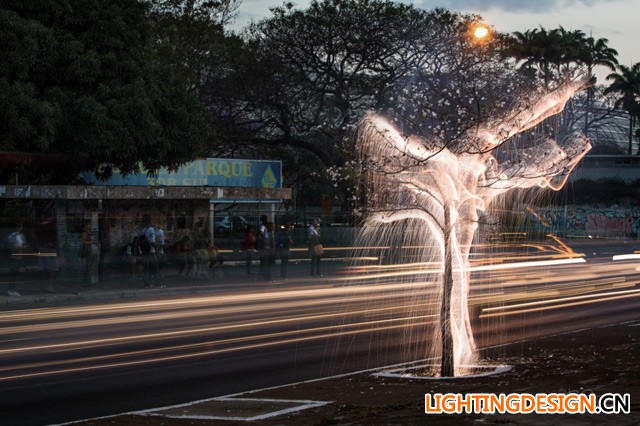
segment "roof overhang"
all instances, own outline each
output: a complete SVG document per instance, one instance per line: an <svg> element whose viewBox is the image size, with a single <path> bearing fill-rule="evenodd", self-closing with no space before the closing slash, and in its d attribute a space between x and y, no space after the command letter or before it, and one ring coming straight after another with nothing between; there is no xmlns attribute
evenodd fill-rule
<svg viewBox="0 0 640 426"><path fill-rule="evenodd" d="M232 199L237 200L259 200L291 199L292 190L288 188L254 188L232 187L187 186L85 186L63 185L59 186L53 185L2 185L0 189L0 198L9 199L49 199L72 200L125 200L129 199L134 200L154 199L159 200L166 199L175 200L179 199L226 200Z"/></svg>

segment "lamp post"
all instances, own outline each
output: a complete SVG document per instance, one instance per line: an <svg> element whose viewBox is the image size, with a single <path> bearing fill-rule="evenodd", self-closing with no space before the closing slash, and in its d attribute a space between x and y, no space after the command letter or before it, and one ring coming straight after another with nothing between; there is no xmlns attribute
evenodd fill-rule
<svg viewBox="0 0 640 426"><path fill-rule="evenodd" d="M489 34L489 31L488 27L483 24L477 24L473 30L473 35L476 40L481 41L485 39Z"/></svg>

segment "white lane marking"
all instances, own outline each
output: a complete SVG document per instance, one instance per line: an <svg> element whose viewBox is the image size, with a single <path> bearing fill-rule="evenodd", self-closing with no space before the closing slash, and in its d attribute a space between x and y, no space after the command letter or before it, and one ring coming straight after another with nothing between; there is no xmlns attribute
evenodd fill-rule
<svg viewBox="0 0 640 426"><path fill-rule="evenodd" d="M140 415L168 418L183 419L216 420L241 421L257 421L292 413L308 409L324 406L333 403L332 401L293 400L259 398L236 398L218 397L210 400L207 402L266 402L280 404L297 404L295 406L268 412L263 414L246 417L220 416L211 416L187 414L181 415L166 413L162 413L162 411L168 411L174 409L188 407L192 407L198 404L192 402L159 409L144 410L132 413Z"/></svg>

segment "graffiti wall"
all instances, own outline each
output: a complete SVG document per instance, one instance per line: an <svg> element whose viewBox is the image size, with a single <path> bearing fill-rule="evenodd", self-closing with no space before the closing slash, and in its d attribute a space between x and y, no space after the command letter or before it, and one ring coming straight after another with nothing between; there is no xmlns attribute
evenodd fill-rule
<svg viewBox="0 0 640 426"><path fill-rule="evenodd" d="M528 209L528 221L536 230L552 232L558 235L592 237L637 237L640 226L640 208L636 206L627 206L613 205L605 207L601 206L579 205L580 206L550 207L538 209Z"/></svg>

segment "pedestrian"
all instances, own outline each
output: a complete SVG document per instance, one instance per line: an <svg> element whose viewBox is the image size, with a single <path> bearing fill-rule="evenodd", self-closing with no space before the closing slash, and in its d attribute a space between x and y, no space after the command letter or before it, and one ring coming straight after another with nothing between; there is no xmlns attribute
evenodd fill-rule
<svg viewBox="0 0 640 426"><path fill-rule="evenodd" d="M251 274L251 266L254 254L256 251L256 237L254 234L254 228L250 225L248 225L245 230L244 240L243 243L242 248L245 253L246 274Z"/></svg>
<svg viewBox="0 0 640 426"><path fill-rule="evenodd" d="M281 231L277 233L276 242L276 251L277 255L280 260L280 276L283 280L287 278L287 273L288 265L290 257L290 249L293 244L293 241L290 234L290 228L288 225L284 225Z"/></svg>
<svg viewBox="0 0 640 426"><path fill-rule="evenodd" d="M207 247L206 247L208 252L209 258L209 265L208 263L209 272L216 268L222 268L225 260L221 253L220 248L216 246L209 243ZM223 270L223 277L224 275L224 268Z"/></svg>
<svg viewBox="0 0 640 426"><path fill-rule="evenodd" d="M81 238L81 243L80 256L82 260L84 268L83 269L83 281L82 285L86 287L90 286L91 282L92 272L94 267L93 262L93 257L92 252L93 240L91 230L91 222L85 222Z"/></svg>
<svg viewBox="0 0 640 426"><path fill-rule="evenodd" d="M268 217L265 214L259 217L261 223L256 234L256 243L255 241L256 250L260 253L264 251L265 247L265 235L267 232ZM262 256L260 256L260 264L259 275L264 275L264 263L262 260Z"/></svg>
<svg viewBox="0 0 640 426"><path fill-rule="evenodd" d="M7 236L7 244L9 252L9 278L7 295L13 297L21 297L20 293L16 291L16 282L20 269L23 265L24 261L23 257L27 247L26 239L23 233L23 225L21 222L17 222L14 227L14 231Z"/></svg>
<svg viewBox="0 0 640 426"><path fill-rule="evenodd" d="M49 293L58 293L53 283L56 283L58 271L57 244L57 233L56 220L51 211L46 211L36 225L34 232L35 237L38 243L38 263L41 270L44 274L44 283L43 291Z"/></svg>
<svg viewBox="0 0 640 426"><path fill-rule="evenodd" d="M275 245L274 236L275 238L275 225L271 222L267 222L263 235L264 241L263 248L259 250L260 258L260 265L264 281L269 282L273 281L271 274L271 266L273 262Z"/></svg>
<svg viewBox="0 0 640 426"><path fill-rule="evenodd" d="M125 262L129 265L130 269L130 273L129 280L134 280L138 279L138 267L141 262L142 257L142 253L138 242L139 236L135 235L131 240L125 247L124 252L124 256Z"/></svg>
<svg viewBox="0 0 640 426"><path fill-rule="evenodd" d="M163 287L165 286L160 284L159 267L156 249L156 233L149 215L143 218L145 225L143 233L139 236L138 241L140 247L144 258L144 268L143 279L145 287ZM154 283L150 283L151 279L153 279Z"/></svg>
<svg viewBox="0 0 640 426"><path fill-rule="evenodd" d="M190 245L190 236L184 236L183 238L176 242L173 246L171 250L175 258L179 268L178 273L178 277L185 277L188 271L188 255L191 250Z"/></svg>
<svg viewBox="0 0 640 426"><path fill-rule="evenodd" d="M307 231L307 237L309 253L311 262L310 271L311 276L322 276L320 268L320 263L321 257L324 252L323 248L320 242L320 237L319 224L317 219L313 219Z"/></svg>
<svg viewBox="0 0 640 426"><path fill-rule="evenodd" d="M158 266L159 272L165 265L166 267L167 261L165 251L165 234L164 230L160 227L156 231L156 253L158 260Z"/></svg>

